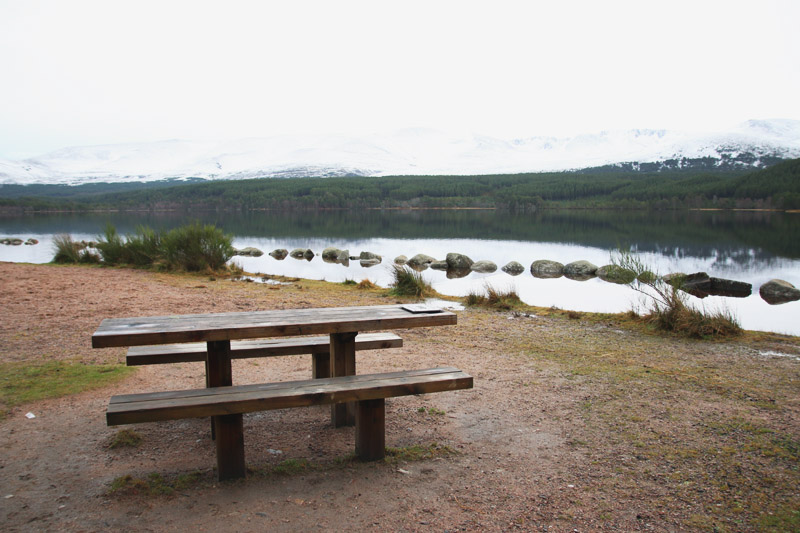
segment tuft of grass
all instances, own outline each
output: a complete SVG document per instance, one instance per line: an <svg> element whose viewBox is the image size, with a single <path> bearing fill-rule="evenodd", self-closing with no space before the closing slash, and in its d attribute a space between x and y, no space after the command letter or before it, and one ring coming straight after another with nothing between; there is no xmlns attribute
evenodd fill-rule
<svg viewBox="0 0 800 533"><path fill-rule="evenodd" d="M426 413L430 415L436 415L440 416L446 414L446 412L437 408L433 407L429 408L421 407L419 409L418 407L418 412L422 413Z"/></svg>
<svg viewBox="0 0 800 533"><path fill-rule="evenodd" d="M343 285L348 286L354 286L359 284L355 281L356 280L351 279L345 279L342 283Z"/></svg>
<svg viewBox="0 0 800 533"><path fill-rule="evenodd" d="M120 448L138 447L142 443L142 438L136 431L129 429L122 429L116 433L109 444L109 448L113 449Z"/></svg>
<svg viewBox="0 0 800 533"><path fill-rule="evenodd" d="M369 290L379 288L377 287L379 286L372 282L368 279L363 280L357 284L357 288L363 290Z"/></svg>
<svg viewBox="0 0 800 533"><path fill-rule="evenodd" d="M394 464L400 462L412 462L453 455L459 453L447 445L442 445L434 442L428 445L415 445L407 447L396 448L386 447L386 455L383 461L389 464Z"/></svg>
<svg viewBox="0 0 800 533"><path fill-rule="evenodd" d="M484 307L499 310L512 310L520 307L524 305L515 289L511 288L504 290L496 289L490 285L485 286L486 295L472 291L469 292L463 301L464 305L468 307Z"/></svg>
<svg viewBox="0 0 800 533"><path fill-rule="evenodd" d="M274 467L273 466L272 472L279 475L295 475L306 471L312 467L311 463L305 459L288 459L283 461Z"/></svg>
<svg viewBox="0 0 800 533"><path fill-rule="evenodd" d="M135 233L124 238L119 235L113 225L106 226L104 235L99 237L97 247L105 264L116 265L130 265L142 267L156 267L167 270L198 272L217 272L225 269L225 264L233 255L232 236L213 226L196 222L164 232L142 226L137 227Z"/></svg>
<svg viewBox="0 0 800 533"><path fill-rule="evenodd" d="M201 480L203 473L198 471L188 473L179 475L174 477L166 478L158 473L151 473L147 475L146 479L136 478L130 475L126 475L115 478L112 482L108 494L125 495L168 496L179 490L185 490L197 484Z"/></svg>
<svg viewBox="0 0 800 533"><path fill-rule="evenodd" d="M82 246L80 243L74 241L70 235L64 234L55 236L53 241L55 252L53 262L61 264L77 263L80 262Z"/></svg>
<svg viewBox="0 0 800 533"><path fill-rule="evenodd" d="M390 294L394 296L403 297L412 297L421 298L433 294L434 292L430 284L424 280L422 274L400 265L393 265L392 270L394 280L391 286Z"/></svg>
<svg viewBox="0 0 800 533"><path fill-rule="evenodd" d="M672 332L692 338L706 339L738 336L744 332L735 316L726 309L718 310L697 309L688 304L688 298L684 292L680 291L680 283L669 284L663 281L660 276L648 269L644 263L630 252L620 251L616 257L612 257L612 264L635 273L637 278L630 286L645 297L646 307L641 320L659 330Z"/></svg>
<svg viewBox="0 0 800 533"><path fill-rule="evenodd" d="M55 361L36 364L16 363L0 363L0 415L9 408L21 404L38 400L63 396L106 386L122 379L135 369L119 364L100 365Z"/></svg>

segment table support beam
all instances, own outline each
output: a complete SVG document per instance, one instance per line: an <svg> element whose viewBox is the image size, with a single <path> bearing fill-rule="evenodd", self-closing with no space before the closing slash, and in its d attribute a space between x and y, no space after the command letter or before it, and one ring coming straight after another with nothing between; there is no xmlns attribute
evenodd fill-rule
<svg viewBox="0 0 800 533"><path fill-rule="evenodd" d="M383 459L385 455L385 400L380 399L357 401L356 422L356 453L360 460L371 461Z"/></svg>
<svg viewBox="0 0 800 533"><path fill-rule="evenodd" d="M334 333L330 334L330 373L331 377L347 376L356 374L355 345L355 339L358 332L347 332L343 333ZM355 402L333 404L331 407L331 420L334 427L351 426L355 426L355 413L356 409Z"/></svg>
<svg viewBox="0 0 800 533"><path fill-rule="evenodd" d="M228 479L243 478L246 474L244 451L243 424L241 414L233 414L212 417L212 432L216 440L218 471L218 477L220 481ZM230 348L230 341L207 341L207 386L211 387L232 386L232 372Z"/></svg>

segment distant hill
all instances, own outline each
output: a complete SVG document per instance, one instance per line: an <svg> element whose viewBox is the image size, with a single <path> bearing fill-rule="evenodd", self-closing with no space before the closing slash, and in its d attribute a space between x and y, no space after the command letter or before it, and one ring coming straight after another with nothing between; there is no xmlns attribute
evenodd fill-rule
<svg viewBox="0 0 800 533"><path fill-rule="evenodd" d="M330 136L287 136L220 142L194 142L174 140L144 144L129 144L67 148L21 161L0 160L0 184L25 184L78 185L94 183L141 183L168 180L236 180L257 178L338 177L409 175L496 175L548 172L591 168L593 173L735 170L763 168L783 160L800 157L800 120L753 120L727 131L698 134L663 130L610 131L570 137L533 137L508 140L476 135L459 137L425 129L415 129L364 137Z"/></svg>

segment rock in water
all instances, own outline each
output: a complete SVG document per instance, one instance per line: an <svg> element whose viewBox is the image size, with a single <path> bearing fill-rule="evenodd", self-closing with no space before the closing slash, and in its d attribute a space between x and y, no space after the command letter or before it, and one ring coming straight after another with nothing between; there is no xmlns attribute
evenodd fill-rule
<svg viewBox="0 0 800 533"><path fill-rule="evenodd" d="M423 254L417 254L407 261L406 264L413 269L418 270L423 270L427 268L436 258Z"/></svg>
<svg viewBox="0 0 800 533"><path fill-rule="evenodd" d="M522 273L525 269L523 265L515 261L511 261L500 269L503 271L512 276L516 276Z"/></svg>
<svg viewBox="0 0 800 533"><path fill-rule="evenodd" d="M532 263L530 269L533 276L538 278L549 279L562 277L563 273L564 265L556 261L544 260L537 260Z"/></svg>
<svg viewBox="0 0 800 533"><path fill-rule="evenodd" d="M400 255L395 258L394 261L395 264L402 265L407 263L408 259L405 255Z"/></svg>
<svg viewBox="0 0 800 533"><path fill-rule="evenodd" d="M236 250L234 255L240 256L255 257L259 257L263 255L262 251L256 248L252 247L247 247L240 250Z"/></svg>
<svg viewBox="0 0 800 533"><path fill-rule="evenodd" d="M618 265L611 264L603 266L597 269L596 274L600 279L607 282L619 284L627 284L632 282L637 278L634 272L628 269L623 268Z"/></svg>
<svg viewBox="0 0 800 533"><path fill-rule="evenodd" d="M429 267L434 270L444 271L448 270L448 265L446 261L444 260L438 260L430 263Z"/></svg>
<svg viewBox="0 0 800 533"><path fill-rule="evenodd" d="M800 300L800 291L793 285L786 281L778 279L774 279L760 286L759 293L763 300L772 305L775 305Z"/></svg>
<svg viewBox="0 0 800 533"><path fill-rule="evenodd" d="M584 281L592 278L596 276L597 266L585 260L580 260L568 264L564 266L564 276L570 279L578 281Z"/></svg>
<svg viewBox="0 0 800 533"><path fill-rule="evenodd" d="M457 253L448 253L446 257L446 261L449 269L456 270L468 269L472 266L473 262L469 257L463 254Z"/></svg>
<svg viewBox="0 0 800 533"><path fill-rule="evenodd" d="M486 260L482 260L475 262L470 266L470 270L480 273L491 273L497 271L497 266L494 262Z"/></svg>
<svg viewBox="0 0 800 533"><path fill-rule="evenodd" d="M359 256L359 260L378 260L378 262L382 261L382 256L366 251L362 251Z"/></svg>
<svg viewBox="0 0 800 533"><path fill-rule="evenodd" d="M324 262L338 262L338 258L341 251L340 249L333 247L326 247L322 252L321 256Z"/></svg>
<svg viewBox="0 0 800 533"><path fill-rule="evenodd" d="M282 260L286 258L289 252L285 249L276 249L269 253L270 256L277 260Z"/></svg>

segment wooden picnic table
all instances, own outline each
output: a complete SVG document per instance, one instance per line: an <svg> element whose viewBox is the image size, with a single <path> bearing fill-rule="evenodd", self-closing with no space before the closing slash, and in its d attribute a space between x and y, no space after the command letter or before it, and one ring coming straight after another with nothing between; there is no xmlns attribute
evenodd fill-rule
<svg viewBox="0 0 800 533"><path fill-rule="evenodd" d="M355 340L357 332L456 324L456 314L442 310L414 313L405 309L403 304L392 305L280 310L104 319L92 337L92 348L120 347L197 342L207 342L207 382L209 387L232 386L230 340L320 334L330 334L330 377L352 375L356 374L355 351ZM355 412L352 404L332 405L332 421L335 426L354 425Z"/></svg>

